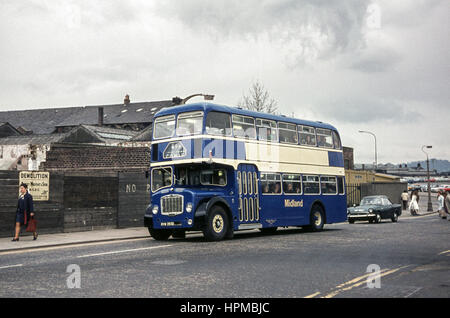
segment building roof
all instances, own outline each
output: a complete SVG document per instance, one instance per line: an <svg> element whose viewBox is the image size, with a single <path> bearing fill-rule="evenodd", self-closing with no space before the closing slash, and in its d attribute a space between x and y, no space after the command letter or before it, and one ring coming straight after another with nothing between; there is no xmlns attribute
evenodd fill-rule
<svg viewBox="0 0 450 318"><path fill-rule="evenodd" d="M101 126L83 125L81 126L85 128L92 132L106 143L122 142L130 140L136 136L141 132L137 131L134 131L122 129L113 128Z"/></svg>
<svg viewBox="0 0 450 318"><path fill-rule="evenodd" d="M10 124L7 122L3 123L0 123L0 138L11 136L13 136L22 135L22 133Z"/></svg>
<svg viewBox="0 0 450 318"><path fill-rule="evenodd" d="M0 145L46 145L54 143L65 143L88 144L106 144L110 145L130 140L141 132L123 129L119 129L100 126L79 125L64 133L42 134L34 134L15 136L9 136L4 138L0 138Z"/></svg>
<svg viewBox="0 0 450 318"><path fill-rule="evenodd" d="M148 123L152 122L153 115L162 108L174 105L170 99L165 101L145 102L131 103L126 106L122 104L89 106L67 107L63 107L43 109L22 110L12 111L0 111L0 122L7 122L16 128L21 127L27 131L32 131L33 134L49 134L55 131L56 127L78 126L83 124L90 125L94 125L98 123L98 108L102 106L104 115L103 122L106 125L115 124Z"/></svg>
<svg viewBox="0 0 450 318"><path fill-rule="evenodd" d="M46 145L48 144L61 142L71 133L61 133L59 134L48 134L34 135L36 134L31 135L11 136L0 139L0 144L3 145Z"/></svg>
<svg viewBox="0 0 450 318"><path fill-rule="evenodd" d="M152 137L152 133L153 129L152 125L150 125L144 129L131 139L133 141L151 141Z"/></svg>

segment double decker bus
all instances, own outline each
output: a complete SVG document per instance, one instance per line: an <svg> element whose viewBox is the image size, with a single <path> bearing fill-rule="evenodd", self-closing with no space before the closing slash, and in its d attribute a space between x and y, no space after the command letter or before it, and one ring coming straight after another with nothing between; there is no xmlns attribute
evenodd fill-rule
<svg viewBox="0 0 450 318"><path fill-rule="evenodd" d="M306 227L313 231L320 231L327 224L346 221L347 214L344 165L341 141L338 131L329 124L279 116L208 103L197 103L161 109L154 117L150 167L151 201L145 213L144 223L155 240L166 240L171 236L184 237L186 231L202 231L206 239L215 241L233 237L234 232L240 230L257 229L265 233L273 232L282 227Z"/></svg>

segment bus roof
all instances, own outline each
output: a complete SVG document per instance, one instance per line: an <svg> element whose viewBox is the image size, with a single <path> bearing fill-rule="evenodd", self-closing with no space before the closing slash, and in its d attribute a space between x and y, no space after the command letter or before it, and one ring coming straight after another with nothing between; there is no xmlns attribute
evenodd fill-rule
<svg viewBox="0 0 450 318"><path fill-rule="evenodd" d="M239 108L203 102L199 103L195 103L175 106L167 107L163 108L155 114L154 118L167 115L176 114L183 112L196 111L203 111L206 113L213 111L223 112L240 115L271 120L292 123L300 125L312 126L314 127L330 129L337 131L337 129L331 125L318 121L315 122L277 115L247 110Z"/></svg>

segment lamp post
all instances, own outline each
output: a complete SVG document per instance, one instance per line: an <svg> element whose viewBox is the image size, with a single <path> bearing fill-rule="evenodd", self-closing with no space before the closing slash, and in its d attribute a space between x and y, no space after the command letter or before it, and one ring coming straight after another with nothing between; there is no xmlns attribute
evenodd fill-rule
<svg viewBox="0 0 450 318"><path fill-rule="evenodd" d="M377 144L376 135L373 133L372 132L359 130L359 133L366 133L372 135L374 137L375 147L375 171L377 168Z"/></svg>
<svg viewBox="0 0 450 318"><path fill-rule="evenodd" d="M427 160L427 179L428 197L428 206L427 210L428 212L432 212L433 211L431 199L431 193L430 180L429 161L428 153L423 149L425 148L430 149L433 147L429 145L425 145L423 146L422 147L422 151L426 154Z"/></svg>
<svg viewBox="0 0 450 318"><path fill-rule="evenodd" d="M213 95L205 94L197 93L199 94L194 94L187 97L183 99L182 99L178 97L174 97L172 100L175 105L182 105L184 104L190 99L197 96L203 96L204 98L204 100L213 100L215 96Z"/></svg>

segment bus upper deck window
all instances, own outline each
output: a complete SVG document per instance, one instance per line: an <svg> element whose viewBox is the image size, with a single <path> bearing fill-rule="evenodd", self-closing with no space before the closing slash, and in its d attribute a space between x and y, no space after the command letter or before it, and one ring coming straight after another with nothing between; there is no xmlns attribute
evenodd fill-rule
<svg viewBox="0 0 450 318"><path fill-rule="evenodd" d="M337 149L341 149L341 142L338 134L334 131L331 133L333 134L333 138L334 148Z"/></svg>
<svg viewBox="0 0 450 318"><path fill-rule="evenodd" d="M284 123L280 122L278 125L279 129L279 140L281 143L285 143L298 144L298 136L296 126L295 124Z"/></svg>
<svg viewBox="0 0 450 318"><path fill-rule="evenodd" d="M298 128L299 132L300 142L301 145L316 146L316 138L315 129L314 127L304 126L299 126Z"/></svg>
<svg viewBox="0 0 450 318"><path fill-rule="evenodd" d="M231 118L230 114L212 111L207 114L206 120L206 133L209 134L214 135L231 136Z"/></svg>
<svg viewBox="0 0 450 318"><path fill-rule="evenodd" d="M329 148L333 148L333 140L331 130L327 129L316 128L317 136L317 142L319 147Z"/></svg>
<svg viewBox="0 0 450 318"><path fill-rule="evenodd" d="M278 139L277 125L275 121L262 119L257 119L256 122L258 136L259 140L270 141L276 142Z"/></svg>
<svg viewBox="0 0 450 318"><path fill-rule="evenodd" d="M256 139L256 135L255 122L254 118L245 116L238 115L234 115L232 116L233 126L233 133L235 137L243 137L252 139Z"/></svg>
<svg viewBox="0 0 450 318"><path fill-rule="evenodd" d="M159 117L155 119L154 130L154 138L156 139L167 138L172 136L174 132L175 128L175 115L169 115L167 116Z"/></svg>
<svg viewBox="0 0 450 318"><path fill-rule="evenodd" d="M177 135L181 136L184 135L198 134L202 132L203 120L203 112L191 112L181 113L178 115L177 126Z"/></svg>

